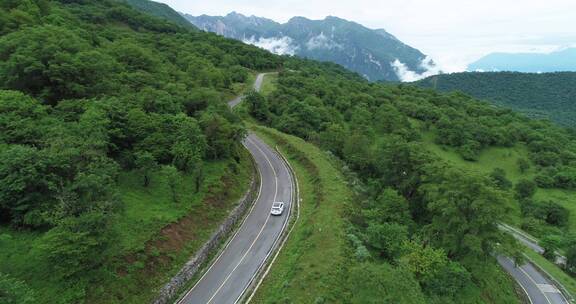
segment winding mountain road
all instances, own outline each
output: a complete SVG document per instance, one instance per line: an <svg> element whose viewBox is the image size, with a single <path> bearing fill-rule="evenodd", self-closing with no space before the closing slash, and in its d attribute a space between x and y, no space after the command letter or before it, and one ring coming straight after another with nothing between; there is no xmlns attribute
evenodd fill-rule
<svg viewBox="0 0 576 304"><path fill-rule="evenodd" d="M177 304L205 304L214 303L218 304L237 303L241 298L271 253L287 225L293 198L294 181L287 167L280 157L268 146L254 134L249 134L243 143L255 160L261 179L261 183L257 199L249 213L235 234L218 257L199 280L185 295ZM498 262L516 281L526 294L530 304L566 304L570 303L548 278L543 275L530 263L519 266L514 265L513 260L499 255ZM283 201L286 205L286 209L282 216L276 217L270 215L271 204L275 201ZM542 250L538 245L513 231L509 231L524 244L536 251ZM259 91L265 74L258 74L254 84L254 89ZM239 96L228 103L232 108L242 102L244 96Z"/></svg>
<svg viewBox="0 0 576 304"><path fill-rule="evenodd" d="M289 170L281 158L268 146L254 134L249 134L243 143L255 160L260 176L261 184L256 201L236 233L213 263L195 285L185 295L178 303L183 304L225 304L238 302L245 292L261 267L267 260L287 225L293 198L293 192L294 182ZM270 212L273 201L281 201L285 203L285 210L281 216L272 216ZM254 84L254 89L259 91L265 74L259 74ZM229 107L234 107L242 101L243 97L239 97L229 102Z"/></svg>
<svg viewBox="0 0 576 304"><path fill-rule="evenodd" d="M501 256L497 258L499 263L516 281L521 287L527 296L531 304L566 304L570 303L552 281L537 270L536 267L529 262L524 263L523 265L518 266L509 258ZM523 245L540 254L545 250L537 244L536 240L520 232L511 226L504 224L499 224L500 229L509 233L515 237Z"/></svg>
<svg viewBox="0 0 576 304"><path fill-rule="evenodd" d="M498 259L499 264L512 276L521 287L527 296L530 304L566 304L570 303L552 282L538 271L530 262L520 266L515 266L513 261L507 257L499 256Z"/></svg>

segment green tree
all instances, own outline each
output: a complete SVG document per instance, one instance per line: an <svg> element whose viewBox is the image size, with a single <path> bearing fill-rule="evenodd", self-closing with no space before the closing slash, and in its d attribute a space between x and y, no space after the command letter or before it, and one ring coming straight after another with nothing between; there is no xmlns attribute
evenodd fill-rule
<svg viewBox="0 0 576 304"><path fill-rule="evenodd" d="M530 164L528 160L524 158L519 158L517 162L517 166L518 166L520 172L522 173L526 173L530 168Z"/></svg>
<svg viewBox="0 0 576 304"><path fill-rule="evenodd" d="M151 175L158 165L155 158L151 153L144 151L139 151L134 154L135 158L134 162L136 167L143 176L143 187L149 187L151 180Z"/></svg>
<svg viewBox="0 0 576 304"><path fill-rule="evenodd" d="M13 91L4 91L0 90L0 131L0 141L13 144L24 144L41 145L46 134L42 131L50 126L52 122L48 118L48 114L45 107L41 106L39 102L19 92Z"/></svg>
<svg viewBox="0 0 576 304"><path fill-rule="evenodd" d="M576 274L576 243L575 245L574 243L570 245L566 251L566 263L565 268L569 273L573 275Z"/></svg>
<svg viewBox="0 0 576 304"><path fill-rule="evenodd" d="M166 177L167 183L170 189L172 195L172 199L174 203L178 202L178 194L177 196L179 182L181 178L179 173L177 169L173 166L166 166L163 168L164 174Z"/></svg>
<svg viewBox="0 0 576 304"><path fill-rule="evenodd" d="M490 175L490 177L494 182L499 189L505 190L510 189L512 186L512 182L506 178L506 173L503 169L499 168L495 168Z"/></svg>
<svg viewBox="0 0 576 304"><path fill-rule="evenodd" d="M407 227L396 223L384 223L380 224L374 223L369 223L366 232L367 243L371 247L379 251L380 255L392 261L399 257L402 251L403 242L408 239L408 232Z"/></svg>
<svg viewBox="0 0 576 304"><path fill-rule="evenodd" d="M9 214L15 224L23 224L27 214L35 210L39 210L48 204L52 203L56 192L57 186L60 182L59 178L53 173L51 160L43 153L34 148L25 146L14 145L0 152L0 209Z"/></svg>
<svg viewBox="0 0 576 304"><path fill-rule="evenodd" d="M539 245L545 250L542 254L545 258L551 261L555 262L557 255L556 253L559 248L561 241L560 237L555 235L548 235L544 237L540 241Z"/></svg>
<svg viewBox="0 0 576 304"><path fill-rule="evenodd" d="M406 254L401 258L400 265L401 265L412 272L424 291L430 294L442 296L455 296L470 280L470 275L466 269L457 263L450 261L443 250L439 249L435 249L429 246L421 245L414 242L407 242L405 245Z"/></svg>
<svg viewBox="0 0 576 304"><path fill-rule="evenodd" d="M248 106L249 114L258 120L262 122L267 122L270 118L271 113L270 112L269 105L265 97L260 94L254 90L252 90L245 96L244 101Z"/></svg>
<svg viewBox="0 0 576 304"><path fill-rule="evenodd" d="M533 197L536 191L536 184L531 180L527 180L523 179L525 180L521 180L516 184L515 189L516 197L519 199L524 199Z"/></svg>
<svg viewBox="0 0 576 304"><path fill-rule="evenodd" d="M200 118L200 125L204 132L207 144L207 150L206 148L207 156L211 159L217 159L230 156L239 143L245 136L245 131L243 128L233 125L221 115L216 113L207 113Z"/></svg>
<svg viewBox="0 0 576 304"><path fill-rule="evenodd" d="M382 192L375 200L369 202L362 210L363 217L370 223L377 223L394 222L408 226L414 224L411 216L409 202L394 190L390 188L386 188Z"/></svg>
<svg viewBox="0 0 576 304"><path fill-rule="evenodd" d="M549 224L556 226L562 227L567 225L569 220L570 211L557 203L552 201L548 201L540 204L539 208L545 221Z"/></svg>
<svg viewBox="0 0 576 304"><path fill-rule="evenodd" d="M410 272L403 268L395 268L385 263L381 264L362 263L351 268L346 285L349 289L350 303L364 303L382 303L415 304L420 304L427 303L418 283Z"/></svg>
<svg viewBox="0 0 576 304"><path fill-rule="evenodd" d="M425 282L430 280L447 262L447 257L443 250L439 249L435 249L429 246L424 246L413 241L404 243L406 254L401 257L401 264L412 273L419 282Z"/></svg>
<svg viewBox="0 0 576 304"><path fill-rule="evenodd" d="M501 234L497 226L505 213L505 207L508 203L505 194L492 187L492 183L488 180L456 169L446 168L442 170L433 170L422 188L425 192L427 202L427 209L430 213L431 219L430 224L426 225L426 233L431 243L446 250L448 256L458 259L484 259L492 253L497 243L502 242Z"/></svg>
<svg viewBox="0 0 576 304"><path fill-rule="evenodd" d="M40 256L46 259L56 275L66 278L79 276L86 277L86 273L92 271L101 265L108 257L108 247L114 240L114 236L109 227L111 219L109 215L96 211L80 215L79 217L72 217L62 220L60 224L46 233L39 241L36 246Z"/></svg>
<svg viewBox="0 0 576 304"><path fill-rule="evenodd" d="M23 282L10 277L8 275L0 273L0 303L7 304L28 304L37 303L35 292L32 290Z"/></svg>

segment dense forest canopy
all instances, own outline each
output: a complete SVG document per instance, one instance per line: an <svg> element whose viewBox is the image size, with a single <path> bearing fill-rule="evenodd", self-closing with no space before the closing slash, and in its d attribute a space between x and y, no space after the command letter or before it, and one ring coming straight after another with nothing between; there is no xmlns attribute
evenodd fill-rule
<svg viewBox="0 0 576 304"><path fill-rule="evenodd" d="M158 17L168 20L179 25L191 29L196 28L185 18L166 4L153 1L145 0L121 0L137 9L152 15Z"/></svg>
<svg viewBox="0 0 576 304"><path fill-rule="evenodd" d="M524 113L531 117L549 119L562 125L572 128L576 127L576 73L572 72L543 73L539 74L533 73L502 72L474 72L470 73L459 73L436 75L414 83L419 86L437 89L444 92L461 91L480 99L484 99L500 106L504 106Z"/></svg>
<svg viewBox="0 0 576 304"><path fill-rule="evenodd" d="M352 184L357 185L358 203L353 205L349 216L351 224L349 236L353 247L353 258L361 265L368 263L370 267L354 266L349 271L356 277L384 278L375 265L388 264L397 271L399 280L417 280L421 292L406 289L405 295L413 295L403 303L421 303L420 293L430 303L460 303L471 300L499 303L470 291L498 292L498 288L489 287L491 283L500 280L493 257L495 251L518 257L518 247L497 229L497 224L509 217L512 206L520 203L524 216L559 226L565 225L567 219L557 217L559 213L567 215L568 211L553 202L533 201L535 187L576 189L576 141L571 133L548 122L529 119L508 109L499 108L458 92L448 94L404 84L396 85L369 83L334 65L289 59L278 78L276 91L265 98L254 93L247 98L247 111L257 120L285 132L294 134L318 145L345 162L352 171ZM526 147L528 157L512 165L535 173L535 179L519 182L514 189L501 168L489 175L477 174L441 160L428 149L430 137L434 145L454 150L465 160L475 162L481 152L490 147ZM355 290L373 290L367 298L386 297L386 290L381 294L371 288L373 282L353 282ZM503 303L511 300L501 294ZM391 271L389 266L380 271Z"/></svg>
<svg viewBox="0 0 576 304"><path fill-rule="evenodd" d="M237 158L246 131L238 115L230 111L224 101L235 92L233 84L246 82L253 70L280 70L276 90L266 97L252 91L246 99L247 111L258 121L316 144L341 160L359 199L347 210L350 262L342 266L346 277L334 284L334 293L323 302L339 300L360 303L400 299L402 303L511 303L510 291L502 290L498 283L508 279L496 268L495 253L517 254L514 243L496 227L505 218L512 202L523 202L523 213L556 226L567 223L553 202L543 203L532 199L535 187L576 189L576 142L572 134L547 122L531 120L506 109L501 109L461 93L445 94L412 86L371 83L337 65L274 55L254 47L206 33L188 29L161 18L154 18L116 0L76 1L25 0L0 2L0 227L29 231L38 237L32 249L69 291L62 302L77 303L84 301L91 280L103 279L92 273L109 274L105 266L112 254L109 246L117 240L111 223L123 215L123 203L116 187L119 173L131 170L141 171L145 187L149 181L147 172L160 165L194 175L201 183L203 166L212 160ZM490 175L475 174L447 164L427 150L425 138L432 138L435 144L455 149L461 158L474 162L485 148L524 145L529 153L517 166L535 171L535 178L512 185L500 170ZM35 292L22 281L0 273L0 290L21 303L34 303ZM390 289L399 297L391 299Z"/></svg>
<svg viewBox="0 0 576 304"><path fill-rule="evenodd" d="M247 81L250 70L276 68L282 59L259 49L213 35L190 30L165 20L148 16L119 1L65 1L25 0L23 1L0 1L0 224L43 234L37 245L38 256L52 266L54 275L69 283L81 298L86 284L85 279L109 259L108 245L116 241L111 223L123 213L123 203L118 195L117 180L119 172L138 169L144 171L159 165L173 166L182 172L195 174L200 178L205 161L237 157L239 145L245 131L238 117L229 111L224 97L234 93L232 84Z"/></svg>

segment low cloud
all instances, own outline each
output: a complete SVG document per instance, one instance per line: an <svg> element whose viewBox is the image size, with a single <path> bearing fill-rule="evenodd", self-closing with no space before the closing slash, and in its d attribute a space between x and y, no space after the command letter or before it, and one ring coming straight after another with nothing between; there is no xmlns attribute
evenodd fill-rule
<svg viewBox="0 0 576 304"><path fill-rule="evenodd" d="M442 73L441 68L435 64L431 57L426 57L421 61L420 66L422 68L426 71L422 73L419 73L411 70L403 63L397 59L391 64L398 77L402 82L411 82L419 80L424 78Z"/></svg>
<svg viewBox="0 0 576 304"><path fill-rule="evenodd" d="M320 34L311 38L307 41L306 46L309 50L320 49L325 49L342 48L342 46L326 36L325 36L323 32L320 33Z"/></svg>
<svg viewBox="0 0 576 304"><path fill-rule="evenodd" d="M257 40L253 37L243 40L244 43L250 44L267 50L273 53L280 55L294 55L298 49L298 46L293 45L293 41L290 37L284 36L285 37L275 38L274 37L268 38L261 37Z"/></svg>

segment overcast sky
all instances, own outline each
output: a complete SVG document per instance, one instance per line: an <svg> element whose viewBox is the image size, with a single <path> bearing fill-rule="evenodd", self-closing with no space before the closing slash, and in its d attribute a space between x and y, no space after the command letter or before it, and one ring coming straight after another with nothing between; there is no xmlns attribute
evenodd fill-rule
<svg viewBox="0 0 576 304"><path fill-rule="evenodd" d="M269 18L279 22L285 22L293 16L302 16L312 19L322 19L329 15L335 16L354 21L371 28L382 28L393 34L404 42L431 56L447 72L464 70L467 64L491 52L548 52L561 48L576 45L576 0L383 0L265 0L205 0L201 1L189 0L155 0L168 4L178 11L195 15L224 15L232 11Z"/></svg>

